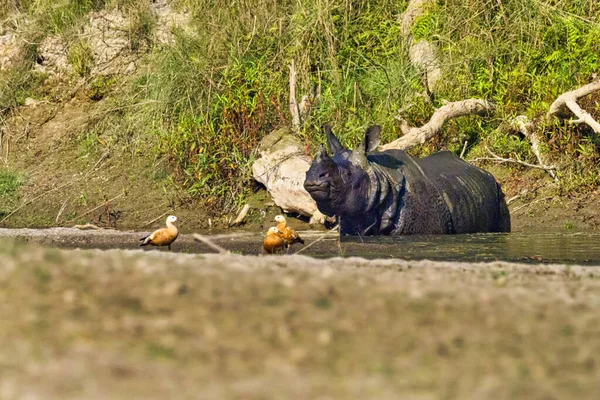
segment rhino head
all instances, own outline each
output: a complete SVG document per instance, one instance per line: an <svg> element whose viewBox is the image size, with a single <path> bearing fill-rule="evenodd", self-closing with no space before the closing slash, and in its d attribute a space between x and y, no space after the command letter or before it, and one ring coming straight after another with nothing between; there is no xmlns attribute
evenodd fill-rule
<svg viewBox="0 0 600 400"><path fill-rule="evenodd" d="M327 215L351 216L360 215L370 208L369 199L369 188L371 177L371 167L367 159L367 153L375 150L379 143L380 126L372 126L368 128L360 145L355 150L350 150L342 146L327 124L322 128L326 135L328 148L332 155L327 155L323 148L318 152L306 174L304 187L315 201L320 211Z"/></svg>

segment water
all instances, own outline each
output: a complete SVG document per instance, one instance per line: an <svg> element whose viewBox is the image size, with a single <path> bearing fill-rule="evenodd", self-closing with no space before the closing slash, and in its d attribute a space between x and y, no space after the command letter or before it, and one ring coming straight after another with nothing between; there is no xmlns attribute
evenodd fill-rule
<svg viewBox="0 0 600 400"><path fill-rule="evenodd" d="M342 246L345 256L359 256L367 258L386 258L423 259L457 261L494 261L499 260L521 262L546 263L560 263L590 265L600 265L600 233L581 233L535 233L484 234L446 235L383 237L369 237L365 238L347 237L342 237Z"/></svg>
<svg viewBox="0 0 600 400"><path fill-rule="evenodd" d="M325 234L321 231L301 232L307 246L297 244L292 247L290 254L300 251L304 255L318 257L357 256L371 259L378 258L423 259L480 262L497 260L536 263L561 263L600 266L600 232L590 232L566 233L565 232L492 234L440 235L398 236L394 237L343 237L340 245L334 233ZM142 233L130 231L124 232L106 230L96 231L84 231L66 228L54 228L50 229L0 229L0 237L13 238L52 247L70 248L121 249L139 249L139 239ZM255 255L265 253L262 249L263 232L237 232L227 231L227 235L215 235L215 232L205 232L206 236L219 245L228 250L239 254ZM202 243L194 241L191 235L181 235L173 246L173 252L198 253L215 252L212 248ZM145 250L168 250L154 248Z"/></svg>

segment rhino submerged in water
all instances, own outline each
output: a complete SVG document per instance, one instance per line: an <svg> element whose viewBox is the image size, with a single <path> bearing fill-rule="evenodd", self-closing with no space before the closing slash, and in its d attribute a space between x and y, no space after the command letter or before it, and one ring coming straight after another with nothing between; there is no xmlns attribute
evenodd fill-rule
<svg viewBox="0 0 600 400"><path fill-rule="evenodd" d="M499 185L491 174L462 160L450 152L444 151L419 159L414 159L403 150L374 151L379 143L380 126L369 126L361 143L354 151L344 148L328 126L324 126L331 157L322 149L315 157L306 175L304 187L316 202L319 210L325 214L337 217L342 235L392 235L415 234L440 234L486 232L510 232L510 215L502 192Z"/></svg>

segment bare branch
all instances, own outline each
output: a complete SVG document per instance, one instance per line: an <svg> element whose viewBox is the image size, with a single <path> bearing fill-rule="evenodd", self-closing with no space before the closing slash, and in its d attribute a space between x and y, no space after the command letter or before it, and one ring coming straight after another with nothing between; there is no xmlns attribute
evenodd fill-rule
<svg viewBox="0 0 600 400"><path fill-rule="evenodd" d="M464 159L464 154L466 150L468 142L469 141L465 140L462 150L460 154L460 158L463 159Z"/></svg>
<svg viewBox="0 0 600 400"><path fill-rule="evenodd" d="M567 110L569 110L578 118L569 122L573 123L585 123L593 129L595 133L600 134L600 125L588 112L584 110L578 105L577 100L594 92L600 90L600 80L599 80L583 86L578 89L564 93L557 98L552 104L548 113L549 116L553 116L561 118L568 114Z"/></svg>
<svg viewBox="0 0 600 400"><path fill-rule="evenodd" d="M125 195L125 193L122 193L102 203L98 206L78 216L73 218L66 222L68 223L72 222L81 218L99 209L100 208L109 204L113 201L116 200ZM56 222L58 222L58 217L60 216L57 216L57 218Z"/></svg>
<svg viewBox="0 0 600 400"><path fill-rule="evenodd" d="M230 251L222 247L215 243L210 239L206 236L197 233L193 233L192 235L195 240L204 243L221 254L230 254Z"/></svg>
<svg viewBox="0 0 600 400"><path fill-rule="evenodd" d="M232 226L237 226L241 225L247 214L250 209L250 205L249 204L245 204L241 211L239 213L234 222L229 225Z"/></svg>
<svg viewBox="0 0 600 400"><path fill-rule="evenodd" d="M24 207L32 203L42 197L54 191L62 189L75 183L88 178L91 174L95 172L104 166L104 160L108 157L109 153L108 151L101 156L91 169L89 169L87 173L76 178L72 180L62 184L54 187L36 196L29 200L25 201L16 208L14 209L1 220L0 219L0 223L4 222Z"/></svg>
<svg viewBox="0 0 600 400"><path fill-rule="evenodd" d="M491 161L507 163L514 163L528 167L533 168L545 170L557 169L555 166L550 166L531 164L520 160L504 158L497 155L490 150L486 149L492 157L479 157L469 161L473 162L484 161Z"/></svg>
<svg viewBox="0 0 600 400"><path fill-rule="evenodd" d="M468 99L460 101L451 102L441 107L434 112L429 122L421 127L411 127L400 115L395 118L401 122L401 128L405 135L400 138L380 147L381 150L398 149L406 149L422 143L438 134L447 120L458 117L468 115L475 115L484 116L494 109L494 105L486 100L478 99Z"/></svg>
<svg viewBox="0 0 600 400"><path fill-rule="evenodd" d="M525 116L517 116L511 123L530 141L532 150L536 157L540 165L545 165L546 163L540 151L540 141L538 136L531 130L533 123ZM558 178L552 167L545 170L552 176L555 181L558 181Z"/></svg>
<svg viewBox="0 0 600 400"><path fill-rule="evenodd" d="M526 204L524 204L510 211L510 214L513 214L524 208L528 207L534 204L544 201L550 200L553 198L551 197L546 197L538 199Z"/></svg>
<svg viewBox="0 0 600 400"><path fill-rule="evenodd" d="M289 77L290 97L289 105L290 111L292 118L292 126L295 132L298 132L300 129L300 117L299 108L296 99L296 78L295 63L293 59L289 67L290 73Z"/></svg>

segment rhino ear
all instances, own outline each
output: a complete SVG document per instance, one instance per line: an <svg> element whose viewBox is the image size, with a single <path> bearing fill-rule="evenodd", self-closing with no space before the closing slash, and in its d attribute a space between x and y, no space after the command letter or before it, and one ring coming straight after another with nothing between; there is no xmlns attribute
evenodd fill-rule
<svg viewBox="0 0 600 400"><path fill-rule="evenodd" d="M367 152L370 152L376 149L380 142L380 138L379 136L381 129L381 127L377 125L373 125L366 130L365 135L362 141L355 151L359 154L366 155Z"/></svg>
<svg viewBox="0 0 600 400"><path fill-rule="evenodd" d="M381 127L378 125L372 125L366 130L364 139L366 152L371 152L375 150L379 146L380 142L380 137Z"/></svg>
<svg viewBox="0 0 600 400"><path fill-rule="evenodd" d="M327 142L328 147L331 153L334 154L343 149L343 147L339 141L335 136L332 131L330 126L328 125L323 125L322 128L323 132L326 134Z"/></svg>

